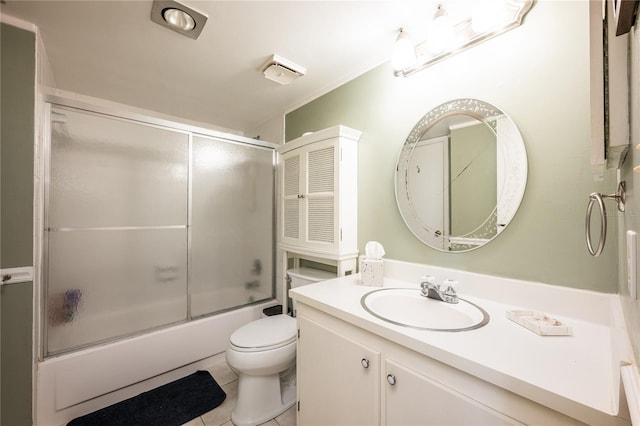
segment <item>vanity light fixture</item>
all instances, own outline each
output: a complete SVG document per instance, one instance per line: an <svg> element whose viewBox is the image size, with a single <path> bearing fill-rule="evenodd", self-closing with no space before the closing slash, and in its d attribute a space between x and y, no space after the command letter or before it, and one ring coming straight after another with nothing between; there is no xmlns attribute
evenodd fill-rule
<svg viewBox="0 0 640 426"><path fill-rule="evenodd" d="M452 9L460 5L453 1L444 1L437 6L432 20L427 28L427 38L413 46L415 60L413 64L407 66L407 62L403 62L395 59L396 54L402 49L399 44L409 38L405 30L401 29L395 44L392 62L395 76L408 76L429 66L479 43L494 37L521 25L524 17L533 6L535 0L475 0L472 13L465 13L461 10L455 15L460 17L452 21L454 14Z"/></svg>
<svg viewBox="0 0 640 426"><path fill-rule="evenodd" d="M176 0L154 0L151 12L151 20L156 23L177 32L190 38L197 39L201 32L208 18L207 15L199 11Z"/></svg>

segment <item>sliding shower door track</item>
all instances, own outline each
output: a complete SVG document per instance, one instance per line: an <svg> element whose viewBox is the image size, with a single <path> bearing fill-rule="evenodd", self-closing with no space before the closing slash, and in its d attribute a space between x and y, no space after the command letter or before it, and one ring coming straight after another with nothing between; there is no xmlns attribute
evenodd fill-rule
<svg viewBox="0 0 640 426"><path fill-rule="evenodd" d="M186 225L168 225L164 226L160 225L161 226L131 226L109 227L51 227L45 228L45 231L50 232L62 232L85 231L114 231L147 230L158 230L181 229L186 229L189 227Z"/></svg>

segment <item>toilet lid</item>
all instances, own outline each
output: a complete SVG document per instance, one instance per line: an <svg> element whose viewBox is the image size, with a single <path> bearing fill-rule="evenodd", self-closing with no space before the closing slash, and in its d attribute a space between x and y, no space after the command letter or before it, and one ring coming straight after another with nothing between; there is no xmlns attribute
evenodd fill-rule
<svg viewBox="0 0 640 426"><path fill-rule="evenodd" d="M267 317L254 321L239 328L230 336L230 343L239 348L265 348L275 346L281 346L290 342L295 341L297 333L297 324L295 319L286 315L281 314Z"/></svg>

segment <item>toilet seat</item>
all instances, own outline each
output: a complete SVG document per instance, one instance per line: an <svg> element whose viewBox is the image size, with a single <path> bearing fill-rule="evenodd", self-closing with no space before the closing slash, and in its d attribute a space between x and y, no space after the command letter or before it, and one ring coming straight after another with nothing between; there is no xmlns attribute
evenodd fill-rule
<svg viewBox="0 0 640 426"><path fill-rule="evenodd" d="M297 331L297 324L295 319L286 315L281 314L260 319L245 325L236 330L230 337L229 342L233 349L240 352L257 352L280 348L296 341Z"/></svg>

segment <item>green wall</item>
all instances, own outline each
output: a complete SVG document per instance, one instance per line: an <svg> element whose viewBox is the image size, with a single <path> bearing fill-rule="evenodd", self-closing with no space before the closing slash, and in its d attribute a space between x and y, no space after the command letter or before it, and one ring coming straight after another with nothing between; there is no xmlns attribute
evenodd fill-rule
<svg viewBox="0 0 640 426"><path fill-rule="evenodd" d="M359 144L358 226L359 248L362 253L367 240L377 240L384 245L388 258L436 265L489 274L607 292L617 292L616 243L609 243L600 258L593 258L587 252L584 239L584 218L588 197L591 192L615 192L615 173L609 172L604 182L594 183L590 169L589 45L589 2L548 1L536 3L520 27L405 78L395 78L388 62L286 115L286 141L299 137L303 132L316 131L339 123L364 131ZM422 244L407 229L397 209L394 192L393 171L402 144L417 121L429 110L445 102L457 98L478 98L498 106L514 120L523 136L527 151L529 172L526 192L520 208L510 225L488 245L467 253L441 253ZM609 233L616 234L615 224L611 220Z"/></svg>
<svg viewBox="0 0 640 426"><path fill-rule="evenodd" d="M0 268L33 266L33 182L35 41L35 34L6 24L0 24L0 190ZM0 425L28 425L32 423L32 325L33 283L18 283L0 286L0 336L1 340L0 373Z"/></svg>

